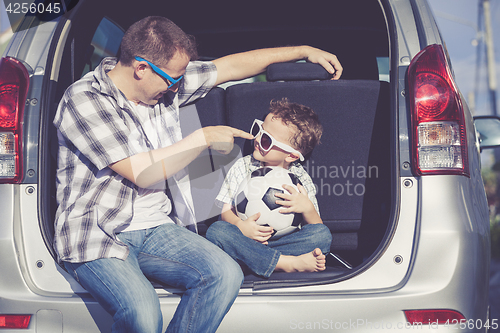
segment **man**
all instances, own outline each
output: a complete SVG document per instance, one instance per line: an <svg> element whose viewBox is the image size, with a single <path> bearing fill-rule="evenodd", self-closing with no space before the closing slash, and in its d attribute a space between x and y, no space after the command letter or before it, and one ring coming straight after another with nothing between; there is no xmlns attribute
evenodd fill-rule
<svg viewBox="0 0 500 333"><path fill-rule="evenodd" d="M161 332L163 323L158 297L148 278L186 290L166 331L201 332L214 332L237 296L243 277L239 266L220 249L191 231L195 222L192 213L189 180L184 168L206 148L230 152L235 137L252 138L249 133L226 126L203 127L183 139L178 117L179 107L204 96L212 87L224 82L250 77L262 72L271 63L304 59L321 64L338 79L343 69L334 55L308 46L257 50L228 56L209 62L194 62L197 56L194 41L172 22L162 17L148 17L132 25L123 36L119 59L107 58L94 70L68 88L59 105L54 122L58 129L59 157L55 246L59 259L80 284L114 317L113 332ZM164 186L166 179L180 189L173 206Z"/></svg>

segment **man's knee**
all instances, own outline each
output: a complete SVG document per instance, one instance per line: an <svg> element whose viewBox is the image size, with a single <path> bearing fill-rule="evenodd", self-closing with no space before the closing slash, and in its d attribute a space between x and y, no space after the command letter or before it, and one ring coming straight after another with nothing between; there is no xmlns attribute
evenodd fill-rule
<svg viewBox="0 0 500 333"><path fill-rule="evenodd" d="M220 284L225 286L228 288L232 288L239 289L243 281L244 276L241 268L239 264L226 253L222 253L221 255L214 264L218 268L214 271L217 276L213 277L218 280Z"/></svg>
<svg viewBox="0 0 500 333"><path fill-rule="evenodd" d="M204 263L208 269L202 277L201 282L210 289L218 290L224 294L235 296L238 293L244 278L241 268L238 263L227 254L221 250L211 253L210 261Z"/></svg>
<svg viewBox="0 0 500 333"><path fill-rule="evenodd" d="M231 263L232 264L228 264L226 274L231 281L233 281L234 285L239 289L243 281L244 277L241 267L236 261L228 256Z"/></svg>
<svg viewBox="0 0 500 333"><path fill-rule="evenodd" d="M244 279L244 276L241 267L233 259L229 259L231 260L231 264L227 265L220 283L220 289L226 291L224 297L226 300L226 302L231 302L235 299L239 292Z"/></svg>

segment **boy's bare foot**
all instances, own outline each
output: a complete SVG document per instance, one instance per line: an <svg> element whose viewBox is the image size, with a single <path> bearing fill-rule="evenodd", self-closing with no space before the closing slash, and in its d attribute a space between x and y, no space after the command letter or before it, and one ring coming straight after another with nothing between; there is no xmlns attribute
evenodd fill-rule
<svg viewBox="0 0 500 333"><path fill-rule="evenodd" d="M325 270L326 266L326 257L322 254L321 249L317 248L311 252L299 256L281 255L276 266L275 270L279 271L292 272L315 272Z"/></svg>

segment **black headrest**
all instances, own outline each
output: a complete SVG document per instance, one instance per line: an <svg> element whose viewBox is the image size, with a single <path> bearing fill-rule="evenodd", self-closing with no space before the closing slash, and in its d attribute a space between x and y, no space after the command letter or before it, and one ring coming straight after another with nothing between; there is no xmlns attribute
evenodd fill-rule
<svg viewBox="0 0 500 333"><path fill-rule="evenodd" d="M302 62L294 63L286 62L288 63L279 63L271 64L267 69L267 81L273 82L274 81L293 81L328 80L332 78L332 75L325 70L322 66L318 64Z"/></svg>

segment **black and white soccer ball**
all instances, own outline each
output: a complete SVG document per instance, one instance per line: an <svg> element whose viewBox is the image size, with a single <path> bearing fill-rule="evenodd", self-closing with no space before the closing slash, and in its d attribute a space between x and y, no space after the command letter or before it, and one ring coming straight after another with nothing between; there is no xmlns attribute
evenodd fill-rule
<svg viewBox="0 0 500 333"><path fill-rule="evenodd" d="M276 204L276 200L282 200L274 195L279 192L284 193L287 191L283 188L283 184L291 185L298 191L297 186L300 182L296 176L285 169L280 167L264 167L256 170L246 177L239 186L233 204L239 217L243 220L259 212L262 213L256 222L261 225L271 226L275 231L270 239L274 240L291 233L299 229L303 218L301 213L280 213L281 205Z"/></svg>

